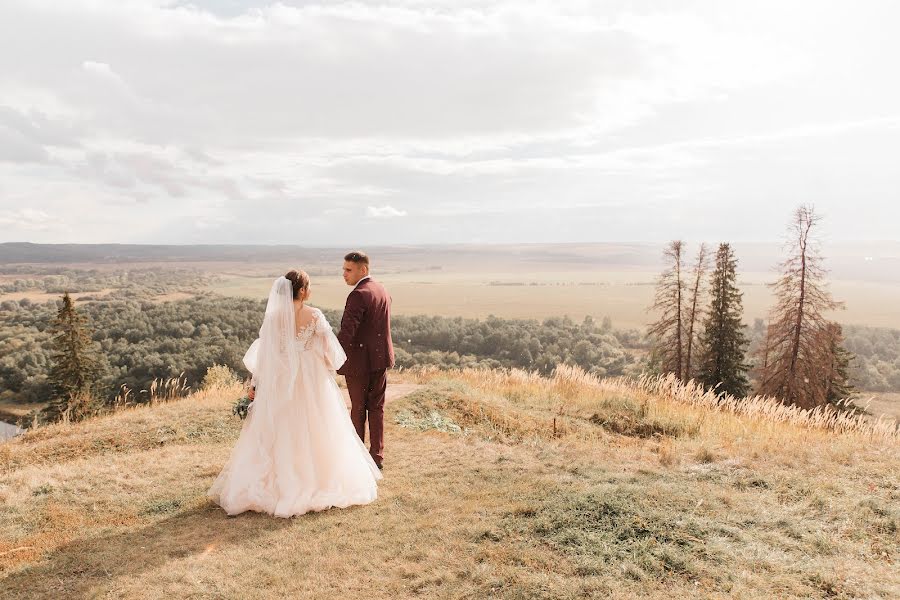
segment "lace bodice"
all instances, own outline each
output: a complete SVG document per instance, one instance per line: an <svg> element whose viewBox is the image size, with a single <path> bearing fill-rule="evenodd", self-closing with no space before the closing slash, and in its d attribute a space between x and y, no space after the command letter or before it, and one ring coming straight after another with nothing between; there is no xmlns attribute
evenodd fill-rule
<svg viewBox="0 0 900 600"><path fill-rule="evenodd" d="M318 322L318 318L314 318L312 321L301 329L296 335L297 348L302 351L312 349L313 339L315 335Z"/></svg>
<svg viewBox="0 0 900 600"><path fill-rule="evenodd" d="M336 370L342 366L346 360L346 356L324 314L315 308L315 312L312 320L295 333L292 345L287 332L283 332L281 337L283 341L279 352L285 353L290 346L293 350L287 354L293 356L311 351L316 354L321 355L331 370ZM257 355L261 340L257 339L248 350L244 358L244 363L253 375L254 386L256 381Z"/></svg>
<svg viewBox="0 0 900 600"><path fill-rule="evenodd" d="M316 310L311 321L299 330L294 338L297 349L301 351L310 350L313 345L313 341L324 317L321 311Z"/></svg>

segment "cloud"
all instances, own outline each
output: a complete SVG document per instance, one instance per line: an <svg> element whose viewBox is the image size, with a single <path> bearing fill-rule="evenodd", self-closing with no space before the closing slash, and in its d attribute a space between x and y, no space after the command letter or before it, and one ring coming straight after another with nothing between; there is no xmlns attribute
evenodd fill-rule
<svg viewBox="0 0 900 600"><path fill-rule="evenodd" d="M65 228L58 218L50 215L43 211L26 208L14 211L0 211L0 226L22 230L35 232L44 231L55 231Z"/></svg>
<svg viewBox="0 0 900 600"><path fill-rule="evenodd" d="M20 132L0 124L0 161L17 162L25 163L32 162L47 162L49 159L49 154L44 147L30 140Z"/></svg>
<svg viewBox="0 0 900 600"><path fill-rule="evenodd" d="M44 87L51 80L85 117L103 107L103 125L148 140L169 135L207 141L226 132L233 145L275 136L401 139L497 137L573 134L586 129L598 133L630 125L652 115L658 105L696 98L748 83L731 75L729 57L743 56L753 48L753 40L734 41L694 16L661 18L593 13L577 5L489 3L479 8L388 3L376 5L353 3L257 6L227 18L190 6L168 6L145 2L114 3L74 0L65 4L11 2L6 22L22 28L39 27L67 38L73 30L104 39L105 54L115 57L116 65L97 55L97 47L79 36L56 50L47 47L31 69L0 58L0 65L23 83ZM81 71L118 89L115 98L97 97L90 87L82 89L65 64L80 52L94 56L80 61ZM779 76L790 61L757 56L756 81ZM13 48L29 39L12 34L7 43ZM674 37L669 29L688 31L690 36ZM122 117L141 118L146 128ZM780 48L772 43L767 53L776 54Z"/></svg>
<svg viewBox="0 0 900 600"><path fill-rule="evenodd" d="M898 16L896 5L876 0L868 10L801 0L788 6L772 0L743 4L693 0L686 3L478 0L366 0L327 2L300 0L8 0L0 4L0 187L0 211L30 205L71 224L69 241L131 241L130 224L139 219L146 241L292 241L302 223L306 241L330 241L344 235L348 215L382 220L374 235L431 242L510 235L536 240L568 236L593 237L612 209L623 222L607 235L668 237L664 221L683 223L738 198L767 198L766 216L801 195L837 198L840 159L852 153L854 175L870 202L887 203L897 186L882 157L896 149L899 133L891 120L900 98L900 83L886 76L900 44L882 25ZM473 206L484 219L465 219ZM36 35L58 43L35 45Z"/></svg>
<svg viewBox="0 0 900 600"><path fill-rule="evenodd" d="M107 63L91 61L84 61L82 64L82 68L86 71L93 74L110 79L121 81L121 78L116 74L115 74Z"/></svg>
<svg viewBox="0 0 900 600"><path fill-rule="evenodd" d="M71 125L56 119L49 118L39 110L23 111L0 105L0 161L27 163L31 162L42 163L50 163L51 151L55 148L63 148L78 146L78 132Z"/></svg>
<svg viewBox="0 0 900 600"><path fill-rule="evenodd" d="M161 149L153 147L134 147L125 149L112 149L105 151L91 151L86 154L83 162L73 163L72 170L76 175L90 177L115 188L135 190L142 187L161 192L172 198L179 199L197 191L213 193L235 201L243 201L247 199L242 183L238 178L218 173L201 157L196 161L193 154L180 153L170 149ZM272 181L261 181L256 184L272 191Z"/></svg>
<svg viewBox="0 0 900 600"><path fill-rule="evenodd" d="M398 210L391 206L384 206L380 207L368 206L366 210L366 216L369 218L384 219L388 219L407 216L407 211L403 210Z"/></svg>

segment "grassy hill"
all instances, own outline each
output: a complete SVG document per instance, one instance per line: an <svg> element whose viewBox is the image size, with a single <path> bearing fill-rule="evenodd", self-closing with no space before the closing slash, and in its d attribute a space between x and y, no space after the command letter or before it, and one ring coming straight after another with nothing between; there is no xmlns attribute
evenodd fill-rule
<svg viewBox="0 0 900 600"><path fill-rule="evenodd" d="M893 598L900 597L900 445L895 430L852 421L830 422L758 402L750 406L718 406L692 389L659 382L598 381L570 369L549 380L519 372L420 373L406 378L413 392L388 404L386 474L376 504L282 520L252 513L228 518L203 495L227 457L241 425L228 411L237 388L202 392L184 400L129 410L75 425L42 427L0 447L0 598L580 598Z"/></svg>

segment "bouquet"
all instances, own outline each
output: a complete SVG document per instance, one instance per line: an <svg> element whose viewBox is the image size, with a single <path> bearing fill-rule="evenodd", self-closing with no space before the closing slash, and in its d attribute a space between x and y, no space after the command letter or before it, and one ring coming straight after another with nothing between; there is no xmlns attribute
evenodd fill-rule
<svg viewBox="0 0 900 600"><path fill-rule="evenodd" d="M249 411L252 401L249 397L245 395L239 399L234 403L232 411L233 415L238 416L241 420L245 419Z"/></svg>

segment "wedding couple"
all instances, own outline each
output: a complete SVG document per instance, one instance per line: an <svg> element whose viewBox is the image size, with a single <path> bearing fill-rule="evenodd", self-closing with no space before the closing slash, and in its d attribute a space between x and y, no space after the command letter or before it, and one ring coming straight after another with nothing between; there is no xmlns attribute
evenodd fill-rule
<svg viewBox="0 0 900 600"><path fill-rule="evenodd" d="M231 516L249 510L285 517L337 507L365 504L375 501L383 463L383 412L386 390L386 370L394 365L394 355L390 331L390 297L383 286L369 277L369 259L363 252L352 252L345 257L343 272L345 282L353 288L347 299L339 333L336 337L321 310L305 305L310 296L310 279L304 271L291 271L273 282L259 336L243 358L252 375L251 406L231 456L207 494ZM349 416L334 376L334 371L345 376L352 406ZM371 450L364 447L367 420Z"/></svg>

